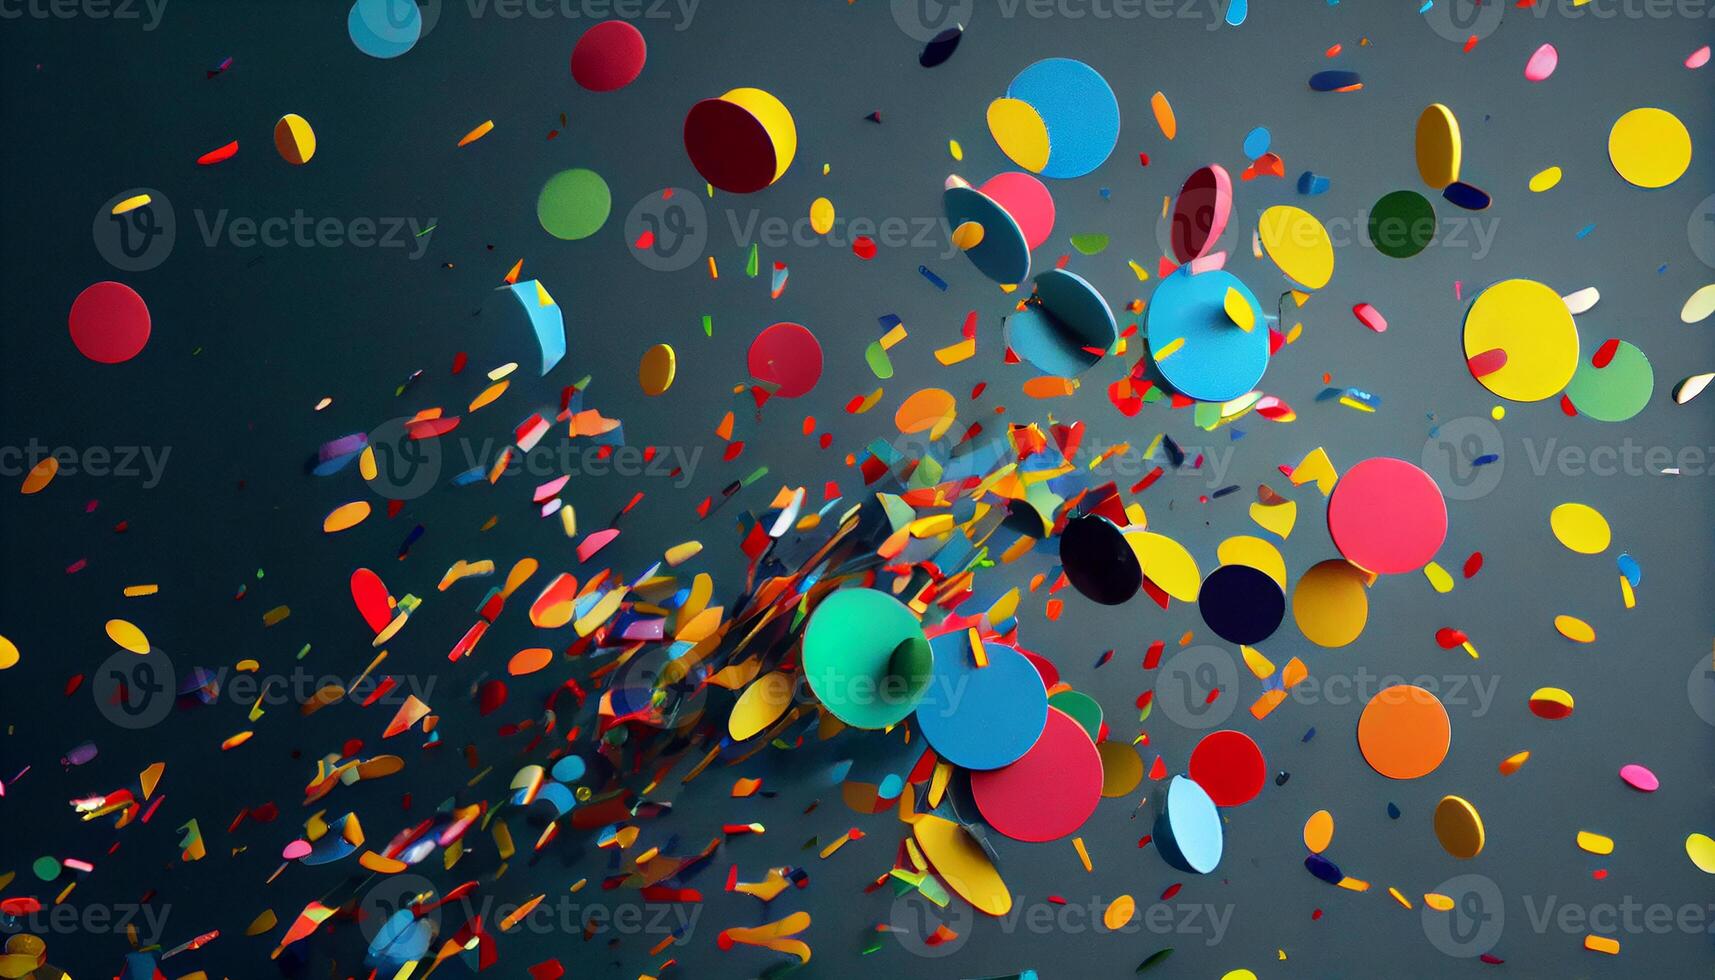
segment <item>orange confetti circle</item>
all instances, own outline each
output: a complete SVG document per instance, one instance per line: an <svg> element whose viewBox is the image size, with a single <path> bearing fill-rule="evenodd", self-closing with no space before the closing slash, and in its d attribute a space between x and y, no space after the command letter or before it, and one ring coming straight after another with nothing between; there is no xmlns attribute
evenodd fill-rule
<svg viewBox="0 0 1715 980"><path fill-rule="evenodd" d="M1365 759L1378 773L1393 779L1415 779L1433 772L1444 760L1450 747L1451 729L1447 711L1434 694L1420 687L1402 684L1389 687L1377 693L1364 708L1356 730L1359 746Z"/></svg>

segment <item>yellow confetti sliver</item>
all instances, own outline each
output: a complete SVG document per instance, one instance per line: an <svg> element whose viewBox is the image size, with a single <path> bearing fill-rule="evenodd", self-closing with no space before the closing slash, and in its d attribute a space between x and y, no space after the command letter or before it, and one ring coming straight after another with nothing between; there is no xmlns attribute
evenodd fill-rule
<svg viewBox="0 0 1715 980"><path fill-rule="evenodd" d="M1500 763L1498 768L1501 776L1509 776L1517 772L1528 760L1531 753L1527 751L1521 751L1506 758Z"/></svg>
<svg viewBox="0 0 1715 980"><path fill-rule="evenodd" d="M495 122L491 119L483 122L472 129L459 140L457 146L462 147L481 139L493 130Z"/></svg>
<svg viewBox="0 0 1715 980"><path fill-rule="evenodd" d="M147 654L150 649L149 641L141 629L128 621L116 618L106 621L105 630L109 638L121 648L137 654Z"/></svg>
<svg viewBox="0 0 1715 980"><path fill-rule="evenodd" d="M149 205L152 201L151 195L145 193L128 197L116 203L111 209L110 214L115 216L124 214L142 207Z"/></svg>
<svg viewBox="0 0 1715 980"><path fill-rule="evenodd" d="M1158 125L1166 139L1170 141L1175 140L1177 129L1176 115L1169 101L1163 92L1157 90L1151 98L1151 107Z"/></svg>
<svg viewBox="0 0 1715 980"><path fill-rule="evenodd" d="M1607 836L1585 831L1578 831L1576 835L1576 844L1580 849L1592 854L1601 855L1607 855L1612 853L1614 849L1614 841Z"/></svg>
<svg viewBox="0 0 1715 980"><path fill-rule="evenodd" d="M1616 956L1620 951L1620 942L1615 939L1590 934L1584 938L1584 947L1588 950Z"/></svg>
<svg viewBox="0 0 1715 980"><path fill-rule="evenodd" d="M1093 866L1085 844L1081 837L1074 837L1073 843L1080 860L1086 872L1093 872Z"/></svg>
<svg viewBox="0 0 1715 980"><path fill-rule="evenodd" d="M962 147L958 140L954 139L949 139L949 151L952 158L956 161L963 161L963 152Z"/></svg>
<svg viewBox="0 0 1715 980"><path fill-rule="evenodd" d="M1551 166L1535 174L1529 180L1528 185L1530 192L1541 193L1553 188L1561 181L1562 171L1559 166Z"/></svg>
<svg viewBox="0 0 1715 980"><path fill-rule="evenodd" d="M1441 566L1437 562L1432 561L1423 567L1423 573L1437 593L1444 594L1451 592L1454 587L1454 578Z"/></svg>

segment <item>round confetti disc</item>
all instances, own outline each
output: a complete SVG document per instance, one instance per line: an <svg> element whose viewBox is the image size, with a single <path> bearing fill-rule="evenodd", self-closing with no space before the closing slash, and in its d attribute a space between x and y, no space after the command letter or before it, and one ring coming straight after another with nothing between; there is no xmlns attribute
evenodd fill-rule
<svg viewBox="0 0 1715 980"><path fill-rule="evenodd" d="M900 432L908 434L926 431L930 432L930 440L939 439L946 429L957 418L957 403L954 395L942 388L926 388L915 392L905 398L895 411L895 423Z"/></svg>
<svg viewBox="0 0 1715 980"><path fill-rule="evenodd" d="M925 739L938 755L955 765L974 770L996 769L1017 761L1036 743L1046 725L1049 703L1041 677L1032 664L1013 648L991 641L984 644L987 666L977 667L966 630L939 635L930 641L933 657L933 680L916 708L915 720Z"/></svg>
<svg viewBox="0 0 1715 980"><path fill-rule="evenodd" d="M1550 687L1536 689L1529 697L1527 702L1529 710L1539 717L1550 720L1562 719L1570 716L1575 708L1575 701L1571 694L1563 689Z"/></svg>
<svg viewBox="0 0 1715 980"><path fill-rule="evenodd" d="M1220 730L1204 736L1192 751L1188 764L1189 777L1203 788L1217 806L1240 806L1254 799L1263 789L1267 776L1266 762L1260 749L1250 737L1238 731Z"/></svg>
<svg viewBox="0 0 1715 980"><path fill-rule="evenodd" d="M1367 763L1381 775L1394 779L1415 779L1433 772L1445 758L1450 747L1451 729L1446 710L1434 694L1420 687L1402 684L1388 687L1377 693L1364 708L1357 727L1358 745Z"/></svg>
<svg viewBox="0 0 1715 980"><path fill-rule="evenodd" d="M1187 263L1208 253L1219 240L1226 228L1232 210L1232 183L1227 171L1219 165L1210 165L1197 169L1184 183L1175 202L1171 217L1170 246L1179 263Z"/></svg>
<svg viewBox="0 0 1715 980"><path fill-rule="evenodd" d="M1173 867L1187 873L1208 874L1218 866L1224 847L1224 832L1219 811L1208 793L1192 777L1175 775L1161 794L1154 826L1154 841L1164 860Z"/></svg>
<svg viewBox="0 0 1715 980"><path fill-rule="evenodd" d="M747 368L752 377L759 381L776 386L773 393L776 397L797 398L809 393L819 381L823 368L822 349L814 334L800 324L782 321L765 328L752 343L747 354Z"/></svg>
<svg viewBox="0 0 1715 980"><path fill-rule="evenodd" d="M1259 218L1258 235L1265 252L1286 277L1309 289L1320 289L1331 280L1334 267L1334 253L1330 237L1325 227L1315 216L1304 210L1288 205L1278 205L1265 210Z"/></svg>
<svg viewBox="0 0 1715 980"><path fill-rule="evenodd" d="M1605 422L1626 421L1644 409L1653 393L1654 375L1649 359L1636 346L1624 341L1611 341L1590 358L1582 359L1565 390L1565 396L1580 414Z"/></svg>
<svg viewBox="0 0 1715 980"><path fill-rule="evenodd" d="M1284 558L1274 544L1264 539L1248 535L1238 535L1223 540L1216 551L1219 565L1236 564L1246 565L1264 571L1284 589L1287 579L1286 568Z"/></svg>
<svg viewBox="0 0 1715 980"><path fill-rule="evenodd" d="M1109 740L1098 744L1097 749L1102 761L1103 771L1102 797L1107 798L1119 798L1129 796L1140 784L1144 775L1144 763L1137 750L1125 742Z"/></svg>
<svg viewBox="0 0 1715 980"><path fill-rule="evenodd" d="M1133 530L1126 533L1126 538L1136 557L1144 578L1171 597L1184 602L1196 601L1201 586L1202 577L1193 556L1178 542L1170 537L1145 530Z"/></svg>
<svg viewBox="0 0 1715 980"><path fill-rule="evenodd" d="M1479 813L1470 802L1460 797L1450 795L1442 798L1434 811L1433 823L1435 835L1443 848L1449 855L1462 860L1474 858L1482 851L1485 843L1484 827Z"/></svg>
<svg viewBox="0 0 1715 980"><path fill-rule="evenodd" d="M277 152L285 161L293 165L302 165L310 161L316 150L316 136L308 121L298 114L288 113L280 118L275 125L274 140Z"/></svg>
<svg viewBox="0 0 1715 980"><path fill-rule="evenodd" d="M1197 598L1200 613L1211 630L1229 642L1248 645L1262 642L1277 630L1285 614L1285 597L1280 585L1264 571L1245 565L1223 565L1211 572L1203 582Z"/></svg>
<svg viewBox="0 0 1715 980"><path fill-rule="evenodd" d="M1054 202L1050 191L1041 181L1031 174L1019 172L1004 172L996 175L981 185L980 191L1001 207L1016 223L1025 236L1027 247L1033 250L1044 244L1052 231L1056 214Z"/></svg>
<svg viewBox="0 0 1715 980"><path fill-rule="evenodd" d="M986 121L992 138L1010 160L1031 173L1040 173L1048 162L1050 151L1049 135L1043 119L1033 106L1017 98L1002 98L992 101L986 111Z"/></svg>
<svg viewBox="0 0 1715 980"><path fill-rule="evenodd" d="M1068 580L1085 597L1103 605L1121 605L1135 595L1141 586L1142 574L1137 557L1121 529L1104 516L1092 514L1070 518L1060 536L1060 561Z"/></svg>
<svg viewBox="0 0 1715 980"><path fill-rule="evenodd" d="M353 44L364 54L379 59L396 58L408 52L421 37L423 22L421 11L415 3L399 3L395 0L356 0L350 9L347 20L348 35Z"/></svg>
<svg viewBox="0 0 1715 980"><path fill-rule="evenodd" d="M1046 374L1058 377L1073 377L1093 366L1114 343L1118 335L1116 320L1106 301L1090 283L1074 273L1056 269L1041 274L1035 278L1035 301L1005 319L1006 344L1019 356Z"/></svg>
<svg viewBox="0 0 1715 980"><path fill-rule="evenodd" d="M1101 757L1091 739L1072 717L1050 708L1042 735L1024 756L1006 767L971 773L971 792L984 819L999 833L1023 842L1043 842L1062 838L1078 830L1094 811L1101 798L1103 775Z"/></svg>
<svg viewBox="0 0 1715 980"><path fill-rule="evenodd" d="M151 316L143 299L127 285L103 280L86 287L73 301L68 320L71 339L81 354L93 361L109 364L120 363L135 357L147 343L151 332Z"/></svg>
<svg viewBox="0 0 1715 980"><path fill-rule="evenodd" d="M1475 301L1465 318L1463 338L1465 355L1472 374L1488 390L1501 397L1520 402L1540 401L1560 392L1572 378L1579 362L1579 338L1572 315L1561 297L1548 286L1531 280L1511 279L1489 286Z"/></svg>
<svg viewBox="0 0 1715 980"><path fill-rule="evenodd" d="M575 168L556 173L544 186L538 196L537 215L542 228L560 240L580 240L595 234L605 223L611 209L611 193L605 180L591 169Z"/></svg>
<svg viewBox="0 0 1715 980"><path fill-rule="evenodd" d="M1411 463L1385 456L1362 461L1340 477L1329 499L1327 517L1331 538L1346 560L1364 570L1380 574L1396 574L1418 570L1431 561L1447 535L1447 512L1441 491L1429 475Z"/></svg>
<svg viewBox="0 0 1715 980"><path fill-rule="evenodd" d="M1699 870L1706 874L1715 874L1715 839L1703 833L1692 833L1686 838L1685 849L1688 857Z"/></svg>
<svg viewBox="0 0 1715 980"><path fill-rule="evenodd" d="M666 344L656 344L644 353L639 366L639 384L645 394L654 397L665 393L672 385L676 376L676 356L672 347Z"/></svg>
<svg viewBox="0 0 1715 980"><path fill-rule="evenodd" d="M1162 280L1148 304L1146 326L1150 353L1166 382L1184 395L1202 401L1223 402L1240 397L1254 389L1268 367L1269 341L1262 307L1248 287L1235 276L1223 270L1212 270L1193 276L1186 265ZM1229 290L1235 290L1252 312L1255 324L1249 332L1238 327L1225 312L1225 300Z"/></svg>
<svg viewBox="0 0 1715 980"><path fill-rule="evenodd" d="M1686 172L1692 159L1692 142L1688 130L1676 116L1666 110L1642 106L1625 113L1612 126L1608 140L1609 159L1617 173L1634 186L1653 189L1670 185Z"/></svg>
<svg viewBox="0 0 1715 980"><path fill-rule="evenodd" d="M1364 573L1343 559L1327 559L1304 572L1295 586L1292 601L1295 622L1306 638L1321 647L1338 648L1350 644L1361 634L1367 622L1368 600Z"/></svg>
<svg viewBox="0 0 1715 980"><path fill-rule="evenodd" d="M1407 258L1419 254L1431 243L1436 231L1436 218L1433 206L1428 199L1414 191L1401 190L1384 195L1372 208L1368 223L1368 234L1371 242L1382 254L1395 258Z"/></svg>
<svg viewBox="0 0 1715 980"><path fill-rule="evenodd" d="M836 591L815 608L806 627L803 642L803 671L812 691L833 716L854 728L879 729L894 725L910 714L931 683L934 659L919 622L908 608L886 593L872 589L854 588Z"/></svg>
<svg viewBox="0 0 1715 980"><path fill-rule="evenodd" d="M646 43L638 29L627 21L615 19L599 23L586 30L574 47L570 61L570 71L577 84L590 91L607 92L623 88L639 77L646 60Z"/></svg>
<svg viewBox="0 0 1715 980"><path fill-rule="evenodd" d="M957 229L971 222L983 230L980 240L962 250L982 274L996 283L1007 285L1022 283L1028 278L1031 265L1030 246L1024 233L1014 218L996 201L980 190L959 183L943 191L943 206L949 227Z"/></svg>
<svg viewBox="0 0 1715 980"><path fill-rule="evenodd" d="M1415 156L1421 178L1429 187L1439 190L1458 180L1461 166L1462 143L1459 126L1456 118L1447 106L1437 103L1425 108L1418 119L1415 137Z"/></svg>
<svg viewBox="0 0 1715 980"><path fill-rule="evenodd" d="M1081 177L1099 167L1109 157L1117 143L1120 127L1120 114L1117 99L1107 81L1090 66L1069 58L1048 58L1028 66L1014 78L1006 93L1007 98L1023 102L1036 112L1045 128L1049 150L1045 164L1038 169L1043 176L1061 179ZM1029 169L1025 162L1013 159Z"/></svg>
<svg viewBox="0 0 1715 980"><path fill-rule="evenodd" d="M772 96L761 93L779 112L768 112L776 131L771 131L770 121L734 99L730 92L720 98L703 100L695 104L686 116L683 133L685 146L695 168L712 186L733 193L750 193L769 186L788 166L797 142L790 115Z"/></svg>
<svg viewBox="0 0 1715 980"><path fill-rule="evenodd" d="M1550 522L1551 530L1558 541L1568 549L1581 554L1597 554L1607 549L1611 539L1611 530L1606 518L1597 510L1583 503L1568 502L1557 506L1551 511Z"/></svg>
<svg viewBox="0 0 1715 980"><path fill-rule="evenodd" d="M1066 714L1078 722L1093 742L1100 740L1103 724L1103 710L1099 702L1086 693L1074 690L1061 690L1047 699L1049 706Z"/></svg>

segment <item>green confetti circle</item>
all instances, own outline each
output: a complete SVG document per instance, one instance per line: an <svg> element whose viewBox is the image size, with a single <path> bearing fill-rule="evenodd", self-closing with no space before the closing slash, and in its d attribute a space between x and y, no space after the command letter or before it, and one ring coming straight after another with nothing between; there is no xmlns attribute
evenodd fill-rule
<svg viewBox="0 0 1715 980"><path fill-rule="evenodd" d="M575 168L556 173L543 187L537 199L537 217L543 229L558 239L571 241L584 239L598 232L609 216L612 202L610 189L600 175L589 169Z"/></svg>
<svg viewBox="0 0 1715 980"><path fill-rule="evenodd" d="M1410 190L1400 190L1385 195L1373 206L1368 223L1368 232L1371 242L1382 254L1395 258L1409 258L1423 251L1433 240L1436 229L1436 218L1432 204L1422 195Z"/></svg>

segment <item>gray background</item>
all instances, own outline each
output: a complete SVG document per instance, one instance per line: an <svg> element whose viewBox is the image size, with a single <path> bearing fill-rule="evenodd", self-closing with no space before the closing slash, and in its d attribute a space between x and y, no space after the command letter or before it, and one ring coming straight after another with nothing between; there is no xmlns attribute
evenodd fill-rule
<svg viewBox="0 0 1715 980"><path fill-rule="evenodd" d="M1125 975L1153 950L1173 946L1172 975L1439 976L1485 969L1385 896L1392 884L1414 899L1456 874L1484 874L1500 895L1505 927L1492 951L1521 976L1706 975L1711 941L1703 931L1624 934L1618 960L1582 951L1580 933L1533 929L1526 905L1649 902L1708 911L1709 884L1683 856L1685 834L1710 830L1708 741L1715 691L1687 679L1710 645L1707 478L1574 474L1529 464L1545 445L1708 447L1707 399L1678 408L1667 393L1682 375L1713 368L1703 331L1676 318L1683 299L1710 278L1686 226L1709 190L1707 75L1680 62L1711 37L1709 7L1595 6L1618 17L1514 9L1468 54L1408 4L1263 3L1235 30L1204 3L1133 18L1011 15L982 0L951 63L926 71L886 2L703 2L690 21L641 17L650 63L629 89L597 96L570 83L565 59L589 17L509 17L447 1L432 32L406 57L378 62L351 47L342 4L171 1L160 23L32 15L0 23L6 384L0 385L0 442L171 449L163 481L64 476L41 496L0 495L0 628L25 654L0 682L0 774L34 768L6 793L0 867L21 872L8 894L58 891L26 880L37 855L86 856L99 868L73 895L82 903L131 903L152 887L170 908L166 946L218 927L221 940L167 970L265 976L268 941L241 932L265 905L287 922L309 897L349 895L339 869L296 869L263 887L304 812L297 803L317 756L358 735L409 760L403 776L335 791L326 806L358 811L378 844L469 778L455 753L475 741L494 797L519 760L498 725L534 715L558 671L518 681L506 709L479 720L463 692L537 637L514 607L469 662L444 666L486 585L433 586L456 558L576 563L559 529L532 517L527 480L431 494L336 538L318 533L327 509L365 493L353 477L307 478L302 462L322 441L436 404L460 414L489 366L534 352L471 316L518 256L566 312L570 355L546 380L521 370L503 402L468 419L461 433L494 438L569 382L593 373L587 404L624 420L629 441L704 451L686 490L665 479L575 478L569 495L587 529L646 491L603 560L634 573L674 542L697 536L722 598L743 581L730 510L698 526L694 503L765 462L772 472L734 503L760 509L780 484L858 488L842 456L888 430L898 397L929 384L963 395L980 379L1014 418L1086 419L1091 442L1145 445L1158 432L1232 456L1226 473L1166 477L1140 498L1155 524L1210 564L1221 538L1255 530L1244 514L1255 486L1320 444L1341 468L1374 454L1443 458L1429 429L1496 403L1462 367L1461 312L1482 285L1516 275L1604 294L1579 324L1587 353L1611 335L1639 344L1659 374L1650 407L1620 426L1563 417L1553 401L1509 408L1499 484L1470 500L1468 472L1437 472L1450 495L1446 567L1482 549L1486 568L1446 597L1412 574L1378 584L1364 637L1339 652L1311 648L1289 623L1263 648L1277 664L1301 655L1316 678L1426 674L1449 696L1454 748L1432 777L1397 785L1365 766L1351 737L1363 700L1330 693L1253 723L1248 674L1225 702L1290 782L1227 814L1227 853L1217 874L1188 882L1170 905L1231 907L1226 933L1112 934L979 923L952 956L925 959L891 940L868 959L856 955L894 903L861 889L889 866L902 826L890 815L856 818L819 779L846 744L766 755L666 793L681 811L644 838L693 852L726 820L762 820L770 833L728 844L697 883L708 900L679 958L684 976L754 974L777 957L714 947L721 927L762 920L758 902L719 890L729 864L754 881L772 864L804 863L813 881L768 911L810 910L815 959L802 975ZM1020 68L1048 55L1083 58L1115 87L1124 120L1118 148L1095 175L1052 185L1060 217L1037 267L1050 265L1074 232L1111 234L1107 252L1070 261L1117 305L1147 292L1125 260L1155 268L1160 199L1205 162L1241 170L1243 134L1266 124L1289 177L1239 184L1231 268L1270 305L1282 280L1245 242L1261 208L1298 199L1292 182L1307 167L1334 180L1309 209L1350 228L1384 192L1419 186L1410 135L1421 106L1444 101L1464 124L1465 178L1494 194L1492 250L1445 240L1411 261L1390 260L1345 234L1333 282L1303 310L1304 339L1275 358L1263 384L1299 411L1291 426L1246 419L1237 445L1159 404L1123 420L1102 393L1122 367L1099 365L1073 400L1037 406L1017 393L1026 370L999 365L998 325L1009 302L936 237L863 263L826 242L762 250L792 270L782 299L748 278L725 211L796 220L824 193L846 218L939 220L939 187L951 168L976 181L1010 166L985 133L983 110ZM429 755L377 739L386 717L342 704L304 721L278 706L237 753L217 751L246 708L226 703L176 715L139 736L114 727L65 680L109 655L102 620L132 618L184 669L254 657L282 672L305 642L311 672L353 675L371 656L345 587L357 564L426 601L393 649L392 668L435 683L445 748ZM723 274L655 272L626 256L625 216L633 202L665 186L701 188L678 137L689 104L741 84L774 91L796 115L801 147L790 173L764 193L712 202L709 237ZM1044 622L1040 595L1024 603L1024 640L1105 705L1115 737L1129 738L1146 645L1203 626L1192 608L1096 607L1068 591L1060 623ZM1149 899L1183 877L1134 843L1148 829L1129 801L1106 801L1082 832L1097 868L1085 875L1069 843L997 846L1019 904ZM812 326L829 360L821 387L801 403L769 405L739 461L723 465L713 431L759 327L785 318ZM415 219L438 224L421 259L403 249L204 246L193 212ZM1608 125L1634 105L1667 107L1690 127L1699 157L1678 184L1654 193L1624 185L1605 160ZM150 303L156 331L143 355L118 367L86 362L66 339L64 314L80 289L104 277L131 283ZM89 229L101 204L128 187L158 188L178 214L175 250L157 269L118 273L101 259ZM590 166L611 184L615 214L593 239L560 243L536 225L534 194L552 173ZM557 934L500 940L503 976L556 954L577 974L638 975L658 934L593 940ZM169 763L156 820L121 832L79 822L64 801L124 784L157 758ZM604 873L607 854L565 838L534 868L520 859L489 893L511 901ZM1444 855L1429 828L1436 799L1463 794L1482 810L1490 845L1471 863ZM1571 556L1548 534L1548 509L1571 498L1604 510L1616 536L1605 556ZM852 418L840 406L875 383L860 358L886 312L910 328L881 408ZM1304 873L1299 827L1319 807L1339 825L1329 856L1373 891L1338 891ZM48 936L50 959L78 975L115 969L126 942L112 934ZM1301 489L1298 529L1283 548L1292 576L1331 555L1318 494ZM657 341L679 350L681 378L667 397L642 399L633 382L637 357ZM285 167L269 137L283 112L308 117L320 140L309 167ZM982 314L979 357L947 370L932 360L971 308ZM1200 732L1157 713L1145 727L1170 765L1182 765ZM1315 400L1325 373L1384 399L1373 416ZM1577 714L1554 724L1528 714L1525 698L1543 684L1573 691ZM199 865L170 867L178 824L199 818L210 853ZM1613 554L1624 549L1643 563L1638 609L1620 608ZM1327 66L1362 72L1362 93L1315 94L1304 80ZM856 825L871 835L825 862L797 846ZM1562 53L1552 80L1526 84L1523 63L1546 40ZM1593 623L1600 641L1577 648L1551 630L1562 611ZM1627 790L1614 772L1637 760L1663 778L1653 797ZM1147 107L1157 88L1174 101L1179 139L1164 141ZM279 802L279 822L224 832L239 807ZM353 928L311 944L355 973ZM1595 860L1573 847L1579 828L1613 835L1616 854ZM996 592L1050 567L1048 555L991 574ZM1483 659L1434 646L1440 626L1466 629ZM774 799L727 800L736 775L763 776ZM102 748L91 765L64 772L55 760L85 739ZM1353 303L1374 302L1391 324L1376 336L1352 320ZM1567 175L1552 193L1527 194L1527 177L1554 163ZM200 169L194 157L237 137L237 159ZM484 845L440 886L493 869ZM390 556L414 521L429 529L402 565ZM828 452L798 433L805 413L836 438ZM495 133L460 151L457 137L489 117ZM1494 766L1525 748L1532 761L1508 780ZM160 596L123 601L122 585L150 581ZM284 602L292 618L263 630L261 613ZM937 293L915 271L923 263L952 285ZM1205 505L1197 497L1230 482L1241 491ZM202 71L230 54L237 66L212 81ZM402 398L393 388L419 367L427 376ZM446 368L460 349L473 361L457 379Z"/></svg>

